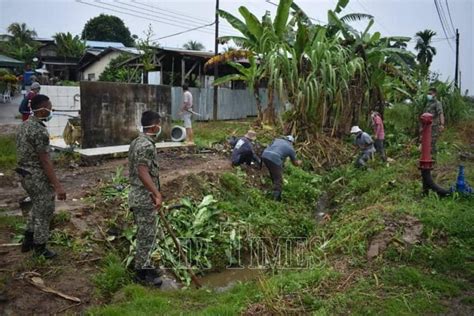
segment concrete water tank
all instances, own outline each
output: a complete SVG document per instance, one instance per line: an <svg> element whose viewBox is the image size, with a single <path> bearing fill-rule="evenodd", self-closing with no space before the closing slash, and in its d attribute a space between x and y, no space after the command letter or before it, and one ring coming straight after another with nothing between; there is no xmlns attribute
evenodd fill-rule
<svg viewBox="0 0 474 316"><path fill-rule="evenodd" d="M186 139L186 130L184 127L180 126L173 126L173 127L171 130L171 137L172 141L176 142L180 142Z"/></svg>

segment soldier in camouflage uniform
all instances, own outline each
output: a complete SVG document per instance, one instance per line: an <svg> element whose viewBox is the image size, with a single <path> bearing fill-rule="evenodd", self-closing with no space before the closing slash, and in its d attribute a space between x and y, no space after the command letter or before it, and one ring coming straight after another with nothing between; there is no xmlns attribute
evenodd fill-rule
<svg viewBox="0 0 474 316"><path fill-rule="evenodd" d="M155 144L155 139L161 131L159 114L153 111L147 111L142 114L141 123L143 127L143 132L131 143L129 151L129 174L131 187L129 195L129 206L134 215L135 222L138 228L136 239L136 249L135 262L136 278L140 283L157 287L161 287L162 281L160 278L162 272L154 267L151 258L157 235L162 232L158 232L156 214L157 208L161 208L162 198L160 191L159 174L159 169Z"/></svg>
<svg viewBox="0 0 474 316"><path fill-rule="evenodd" d="M18 166L16 170L22 177L22 185L29 195L32 202L32 206L27 223L24 239L22 246L22 252L26 252L34 248L34 255L40 256L41 255L48 259L55 257L55 253L45 248L49 237L49 226L54 212L55 204L55 195L61 200L66 199L66 193L56 177L49 155L49 134L43 121L49 121L52 116L52 105L47 96L43 95L36 95L31 101L31 108L34 114L20 126L16 141Z"/></svg>
<svg viewBox="0 0 474 316"><path fill-rule="evenodd" d="M427 96L428 102L424 112L426 112L433 114L432 133L432 139L431 143L432 147L431 153L434 160L436 158L437 150L436 143L439 135L444 129L445 118L444 117L443 107L441 103L437 100L436 95L437 97L437 92L436 88L430 88Z"/></svg>

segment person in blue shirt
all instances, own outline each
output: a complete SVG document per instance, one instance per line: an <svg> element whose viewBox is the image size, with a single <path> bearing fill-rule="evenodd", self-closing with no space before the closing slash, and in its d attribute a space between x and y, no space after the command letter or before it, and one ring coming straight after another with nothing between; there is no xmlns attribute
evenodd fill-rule
<svg viewBox="0 0 474 316"><path fill-rule="evenodd" d="M302 161L296 158L296 153L293 146L295 140L293 136L289 135L282 138L275 139L270 146L265 149L262 155L262 160L265 165L269 171L272 180L273 186L273 198L278 201L282 200L281 199L283 175L283 169L284 163L287 157L289 157L294 166L300 166L302 163Z"/></svg>
<svg viewBox="0 0 474 316"><path fill-rule="evenodd" d="M374 143L372 137L368 133L364 132L357 126L353 126L350 133L355 136L354 144L360 151L360 153L356 160L355 164L357 168L367 168L367 162L372 158L375 151Z"/></svg>
<svg viewBox="0 0 474 316"><path fill-rule="evenodd" d="M260 158L256 154L252 144L256 139L256 131L250 130L242 137L234 140L231 144L233 148L231 159L233 166L238 166L245 163L250 166L253 161L258 165L256 166L261 166L261 162Z"/></svg>

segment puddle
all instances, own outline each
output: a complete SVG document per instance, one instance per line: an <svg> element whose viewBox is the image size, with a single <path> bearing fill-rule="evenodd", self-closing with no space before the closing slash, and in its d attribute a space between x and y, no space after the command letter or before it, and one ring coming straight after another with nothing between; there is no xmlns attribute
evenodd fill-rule
<svg viewBox="0 0 474 316"><path fill-rule="evenodd" d="M200 278L200 280L204 286L216 289L219 293L230 289L239 282L244 282L254 280L263 275L265 271L264 269L234 268L229 268L219 272L211 273L204 276Z"/></svg>

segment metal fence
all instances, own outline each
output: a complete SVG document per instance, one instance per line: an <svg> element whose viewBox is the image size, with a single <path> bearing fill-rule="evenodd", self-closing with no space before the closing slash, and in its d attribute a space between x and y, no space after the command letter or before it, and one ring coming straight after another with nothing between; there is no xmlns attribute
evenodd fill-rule
<svg viewBox="0 0 474 316"><path fill-rule="evenodd" d="M218 95L218 120L228 120L245 118L257 115L256 102L254 95L247 90L234 90L226 88L219 88ZM213 88L189 88L190 91L193 96L193 111L200 114L194 117L195 120L208 120L212 119L213 113ZM172 109L172 119L176 120L180 118L178 114L181 108L183 91L181 87L171 87ZM267 96L266 89L260 89L259 92L263 108L265 108L267 103ZM282 105L279 99L274 97L274 105L277 111L281 111Z"/></svg>

